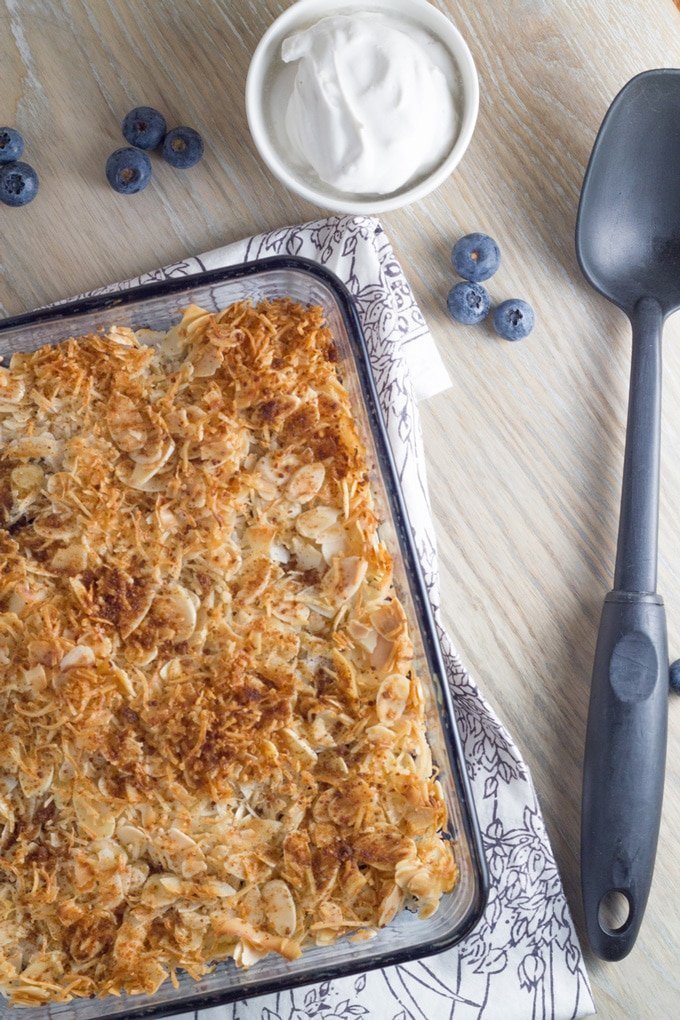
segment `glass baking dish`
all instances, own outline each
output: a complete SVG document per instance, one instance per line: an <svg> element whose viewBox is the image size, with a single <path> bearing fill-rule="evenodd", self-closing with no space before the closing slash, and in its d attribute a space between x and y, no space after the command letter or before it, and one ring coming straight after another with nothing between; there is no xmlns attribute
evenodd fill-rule
<svg viewBox="0 0 680 1020"><path fill-rule="evenodd" d="M481 841L441 653L385 429L361 325L351 295L334 275L314 262L300 258L276 257L64 304L0 322L0 356L5 362L13 351L25 351L117 324L137 328L167 329L178 319L178 309L192 302L214 311L241 299L259 300L286 297L323 307L339 353L338 367L367 448L382 536L395 560L395 584L408 618L415 650L415 663L425 694L428 736L448 807L450 832L455 840L460 879L454 891L443 897L438 911L425 922L405 910L371 941L353 944L345 940L330 946L308 949L293 963L269 956L245 972L229 961L217 965L213 972L197 982L183 974L176 989L167 981L156 994L76 1001L69 1004L19 1010L0 1003L0 1018L79 1020L169 1015L408 961L448 949L470 932L482 915L489 888Z"/></svg>

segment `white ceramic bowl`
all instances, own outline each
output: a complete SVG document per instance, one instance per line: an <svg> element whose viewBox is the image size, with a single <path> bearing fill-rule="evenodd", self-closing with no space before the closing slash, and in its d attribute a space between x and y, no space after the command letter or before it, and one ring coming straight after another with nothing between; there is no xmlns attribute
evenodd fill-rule
<svg viewBox="0 0 680 1020"><path fill-rule="evenodd" d="M277 18L262 38L251 60L246 85L246 110L251 134L262 159L276 177L292 190L316 205L343 213L378 213L404 206L424 197L440 185L458 164L470 142L478 113L479 89L476 69L469 49L460 33L446 17L426 0L342 0L299 0ZM322 182L311 168L296 164L291 157L285 134L284 118L286 101L291 91L296 68L281 61L281 44L288 35L331 14L348 13L355 9L387 12L417 24L445 46L450 53L458 73L460 85L459 130L449 153L437 167L425 176L385 196L374 197L344 193Z"/></svg>

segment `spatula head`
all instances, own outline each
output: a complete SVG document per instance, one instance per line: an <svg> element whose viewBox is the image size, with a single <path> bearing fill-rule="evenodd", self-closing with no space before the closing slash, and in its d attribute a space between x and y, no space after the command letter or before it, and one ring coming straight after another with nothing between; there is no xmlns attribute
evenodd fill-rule
<svg viewBox="0 0 680 1020"><path fill-rule="evenodd" d="M645 72L632 79L621 91L611 105L596 140L584 180L577 222L576 239L577 256L584 275L596 289L629 313L642 297L654 297L667 315L680 306L680 69L661 69Z"/></svg>

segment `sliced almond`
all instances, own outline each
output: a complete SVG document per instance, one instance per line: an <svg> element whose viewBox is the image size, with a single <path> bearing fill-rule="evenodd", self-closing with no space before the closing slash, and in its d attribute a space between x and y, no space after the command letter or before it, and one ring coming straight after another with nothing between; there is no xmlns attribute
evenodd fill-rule
<svg viewBox="0 0 680 1020"><path fill-rule="evenodd" d="M27 460L48 459L54 456L59 448L57 440L51 433L47 432L41 434L19 438L9 443L4 451L7 457L16 460Z"/></svg>
<svg viewBox="0 0 680 1020"><path fill-rule="evenodd" d="M295 902L288 886L283 880L275 879L265 883L261 890L262 903L268 923L277 935L288 938L292 936L296 928L297 918Z"/></svg>
<svg viewBox="0 0 680 1020"><path fill-rule="evenodd" d="M383 898L380 905L377 923L379 927L383 927L391 922L403 904L405 896L397 884L393 884L387 893Z"/></svg>
<svg viewBox="0 0 680 1020"><path fill-rule="evenodd" d="M317 759L317 754L311 746L305 739L288 727L285 727L281 732L285 735L288 743L291 748L298 753L310 763L314 763Z"/></svg>
<svg viewBox="0 0 680 1020"><path fill-rule="evenodd" d="M196 883L190 883L197 891L200 898L219 898L221 899L233 897L237 892L236 888L226 881L221 881L212 879Z"/></svg>
<svg viewBox="0 0 680 1020"><path fill-rule="evenodd" d="M319 570L323 564L325 569L324 560L322 554L311 541L305 541L297 537L293 537L291 544L291 549L296 558L299 568L304 571L311 570Z"/></svg>
<svg viewBox="0 0 680 1020"><path fill-rule="evenodd" d="M137 464L162 466L167 459L167 455L163 461L167 447L172 444L168 437L163 435L160 429L155 426L151 426L147 430L144 443L141 447L129 453L130 459ZM170 451L169 456L172 452L172 447Z"/></svg>
<svg viewBox="0 0 680 1020"><path fill-rule="evenodd" d="M317 463L308 465L304 465L294 472L286 487L285 492L288 499L304 504L313 499L322 487L325 477L325 469L323 464Z"/></svg>
<svg viewBox="0 0 680 1020"><path fill-rule="evenodd" d="M388 724L394 722L402 716L407 704L410 688L410 681L406 676L397 673L387 676L381 683L376 696L376 712L381 723Z"/></svg>
<svg viewBox="0 0 680 1020"><path fill-rule="evenodd" d="M147 879L141 891L141 902L150 907L162 907L171 905L179 898L181 883L177 877L172 875L154 874Z"/></svg>
<svg viewBox="0 0 680 1020"><path fill-rule="evenodd" d="M236 945L233 951L233 958L236 966L246 969L258 962L269 954L267 949L261 950L255 949L249 942L239 941Z"/></svg>
<svg viewBox="0 0 680 1020"><path fill-rule="evenodd" d="M347 625L347 629L356 642L368 653L372 654L375 649L378 638L378 634L376 630L357 620L350 620Z"/></svg>
<svg viewBox="0 0 680 1020"><path fill-rule="evenodd" d="M168 841L174 850L181 850L194 849L197 845L195 841L181 830L175 827L171 827L166 834Z"/></svg>
<svg viewBox="0 0 680 1020"><path fill-rule="evenodd" d="M88 667L94 665L95 661L95 654L91 647L84 645L77 645L64 655L59 664L61 670L64 671L75 668Z"/></svg>
<svg viewBox="0 0 680 1020"><path fill-rule="evenodd" d="M116 466L116 474L121 481L130 488L143 491L153 491L157 488L158 482L151 486L149 485L157 476L174 452L175 446L172 440L167 439L160 448L160 453L157 459L150 463L136 463L129 460ZM163 485L157 490L162 491Z"/></svg>
<svg viewBox="0 0 680 1020"><path fill-rule="evenodd" d="M147 845L147 837L143 830L127 822L118 824L116 834L120 842L130 851L137 854L141 853Z"/></svg>
<svg viewBox="0 0 680 1020"><path fill-rule="evenodd" d="M347 534L343 525L338 523L326 530L323 534L320 539L322 555L326 563L330 564L334 557L342 555L345 552L347 543Z"/></svg>
<svg viewBox="0 0 680 1020"><path fill-rule="evenodd" d="M340 511L327 506L321 505L300 514L296 521L296 529L302 537L320 541L325 532L337 521Z"/></svg>
<svg viewBox="0 0 680 1020"><path fill-rule="evenodd" d="M378 634L375 646L371 655L371 666L379 672L383 671L393 659L395 648L395 642L389 640Z"/></svg>
<svg viewBox="0 0 680 1020"><path fill-rule="evenodd" d="M51 541L68 541L76 537L79 533L79 526L77 520L70 514L62 512L50 512L36 517L32 526L36 534Z"/></svg>
<svg viewBox="0 0 680 1020"><path fill-rule="evenodd" d="M330 568L324 577L321 588L333 604L338 605L350 599L358 590L366 574L368 565L364 558L354 557L335 558Z"/></svg>
<svg viewBox="0 0 680 1020"><path fill-rule="evenodd" d="M20 785L23 792L26 797L30 797L39 796L47 792L51 785L54 777L54 770L52 766L45 766L32 773L20 769L18 776Z"/></svg>
<svg viewBox="0 0 680 1020"><path fill-rule="evenodd" d="M19 404L22 400L25 394L25 385L23 379L6 368L0 366L0 400L8 404Z"/></svg>
<svg viewBox="0 0 680 1020"><path fill-rule="evenodd" d="M157 595L153 603L153 616L155 621L166 625L173 631L175 641L180 642L188 640L196 629L197 611L200 605L200 600L196 594L178 584L172 584Z"/></svg>

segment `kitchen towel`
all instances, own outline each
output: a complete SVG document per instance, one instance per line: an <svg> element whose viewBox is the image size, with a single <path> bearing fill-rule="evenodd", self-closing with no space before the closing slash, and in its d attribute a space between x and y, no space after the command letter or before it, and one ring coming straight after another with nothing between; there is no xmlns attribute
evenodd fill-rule
<svg viewBox="0 0 680 1020"><path fill-rule="evenodd" d="M481 923L459 946L443 954L412 963L181 1015L180 1020L357 1020L547 1020L572 1020L595 1012L581 952L528 770L513 742L484 699L458 657L440 619L438 573L434 529L429 506L417 402L446 388L450 380L381 223L371 217L333 217L252 237L103 290L114 290L276 255L299 255L315 260L330 269L346 284L357 305L371 357L371 362L437 626L482 829L491 882L489 902Z"/></svg>

